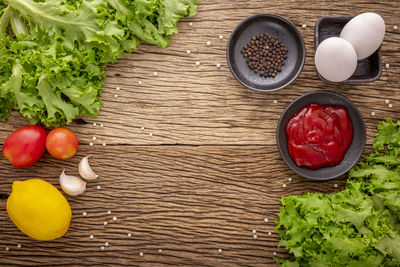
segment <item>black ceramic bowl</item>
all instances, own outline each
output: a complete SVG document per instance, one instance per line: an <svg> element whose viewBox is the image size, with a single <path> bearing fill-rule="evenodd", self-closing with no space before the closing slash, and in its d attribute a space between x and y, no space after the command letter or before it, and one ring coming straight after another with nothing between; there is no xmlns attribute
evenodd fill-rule
<svg viewBox="0 0 400 267"><path fill-rule="evenodd" d="M278 148L282 158L291 169L298 174L306 178L322 181L332 179L341 176L350 170L358 161L362 155L366 140L366 131L364 122L361 114L355 105L345 97L329 91L315 91L306 94L294 100L284 111L278 123L276 134ZM292 159L289 154L287 146L287 139L285 129L290 118L302 108L312 103L316 103L322 105L335 105L345 107L351 119L353 127L353 140L342 161L338 165L330 167L325 167L315 170L297 166Z"/></svg>
<svg viewBox="0 0 400 267"><path fill-rule="evenodd" d="M303 67L305 59L305 48L304 41L296 27L288 20L280 16L272 14L259 14L248 17L234 29L229 39L227 47L227 58L228 64L233 75L241 84L253 90L264 92L272 92L284 88L295 80L300 73ZM262 77L258 74L252 71L247 65L243 56L240 52L243 47L251 41L251 37L266 32L284 42L285 46L288 50L286 62L281 71L273 78Z"/></svg>
<svg viewBox="0 0 400 267"><path fill-rule="evenodd" d="M372 55L364 59L358 61L356 69L353 75L348 79L345 82L353 83L358 82L369 82L377 80L381 75L382 71L381 54L381 45ZM316 22L315 33L315 51L319 44L326 39L332 37L339 37L343 27L354 17L350 16L326 16L321 18ZM324 81L328 81L320 75L317 70L318 77Z"/></svg>

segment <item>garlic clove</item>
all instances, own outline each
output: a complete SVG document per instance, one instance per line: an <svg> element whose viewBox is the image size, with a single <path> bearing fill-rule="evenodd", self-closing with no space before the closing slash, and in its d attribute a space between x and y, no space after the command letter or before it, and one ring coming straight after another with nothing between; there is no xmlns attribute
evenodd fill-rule
<svg viewBox="0 0 400 267"><path fill-rule="evenodd" d="M89 164L88 159L91 155L90 155L83 158L82 159L79 164L79 172L82 177L87 180L94 180L98 178L98 176L92 169Z"/></svg>
<svg viewBox="0 0 400 267"><path fill-rule="evenodd" d="M86 186L87 182L75 176L67 175L65 173L65 169L64 169L59 178L61 187L63 191L67 194L71 196L76 196L81 194L86 190Z"/></svg>

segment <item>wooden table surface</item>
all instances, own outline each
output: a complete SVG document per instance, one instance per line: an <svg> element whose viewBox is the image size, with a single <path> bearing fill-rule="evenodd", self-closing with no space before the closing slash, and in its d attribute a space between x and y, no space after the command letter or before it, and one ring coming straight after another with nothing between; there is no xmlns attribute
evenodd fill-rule
<svg viewBox="0 0 400 267"><path fill-rule="evenodd" d="M180 21L179 32L166 49L145 45L107 68L107 77L102 95L104 106L97 117L74 123L68 126L77 133L80 141L79 153L69 161L56 160L47 154L35 165L26 169L15 169L4 158L0 158L0 265L106 265L175 266L179 265L214 266L274 266L273 255L288 257L283 248L276 248L279 238L273 227L282 196L307 192L332 192L341 188L345 182L345 177L322 183L309 182L293 173L280 159L275 140L275 128L283 109L298 96L318 89L331 90L345 95L359 107L367 126L368 137L365 151L370 152L377 122L387 117L399 119L400 103L400 31L393 27L399 24L400 5L394 1L342 1L254 0L250 1L226 0L201 0L196 17ZM276 13L289 19L298 27L306 42L307 56L303 71L294 83L281 91L267 94L250 91L239 84L230 73L225 56L226 43L233 28L246 17L258 13ZM368 11L377 12L385 19L387 27L382 49L383 64L389 64L378 81L362 84L327 84L318 79L314 65L314 26L318 18L325 15L354 15ZM64 167L68 174L78 175L77 165L80 159L89 154L94 155L91 164L101 178L88 184L88 189L81 197L68 197L73 213L71 225L66 236L51 242L34 241L20 232L9 219L6 212L6 199L13 181L31 178L42 178L59 187L58 176ZM28 123L16 112L6 123L0 123L0 141L16 129ZM384 99L389 99L393 107L389 108ZM101 250L106 241L111 245Z"/></svg>

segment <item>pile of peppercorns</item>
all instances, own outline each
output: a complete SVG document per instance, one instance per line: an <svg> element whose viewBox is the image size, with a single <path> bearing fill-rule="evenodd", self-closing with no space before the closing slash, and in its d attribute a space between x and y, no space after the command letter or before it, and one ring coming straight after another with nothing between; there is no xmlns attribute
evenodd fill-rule
<svg viewBox="0 0 400 267"><path fill-rule="evenodd" d="M244 46L241 52L246 60L248 67L261 76L268 77L274 77L281 71L287 57L288 50L286 49L283 41L281 42L275 37L273 37L267 33L251 37L251 42Z"/></svg>

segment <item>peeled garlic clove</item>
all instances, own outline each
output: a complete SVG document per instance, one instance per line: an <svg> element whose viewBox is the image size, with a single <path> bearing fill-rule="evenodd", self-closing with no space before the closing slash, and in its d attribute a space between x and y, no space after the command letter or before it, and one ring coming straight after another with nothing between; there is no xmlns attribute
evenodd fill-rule
<svg viewBox="0 0 400 267"><path fill-rule="evenodd" d="M90 155L83 158L82 159L79 164L79 172L82 177L87 180L94 180L98 178L98 176L92 169L89 164L88 159L91 155Z"/></svg>
<svg viewBox="0 0 400 267"><path fill-rule="evenodd" d="M82 194L86 189L86 184L88 183L79 178L75 176L66 175L65 173L65 169L64 169L59 178L61 187L63 191L67 194L71 196L76 196Z"/></svg>

